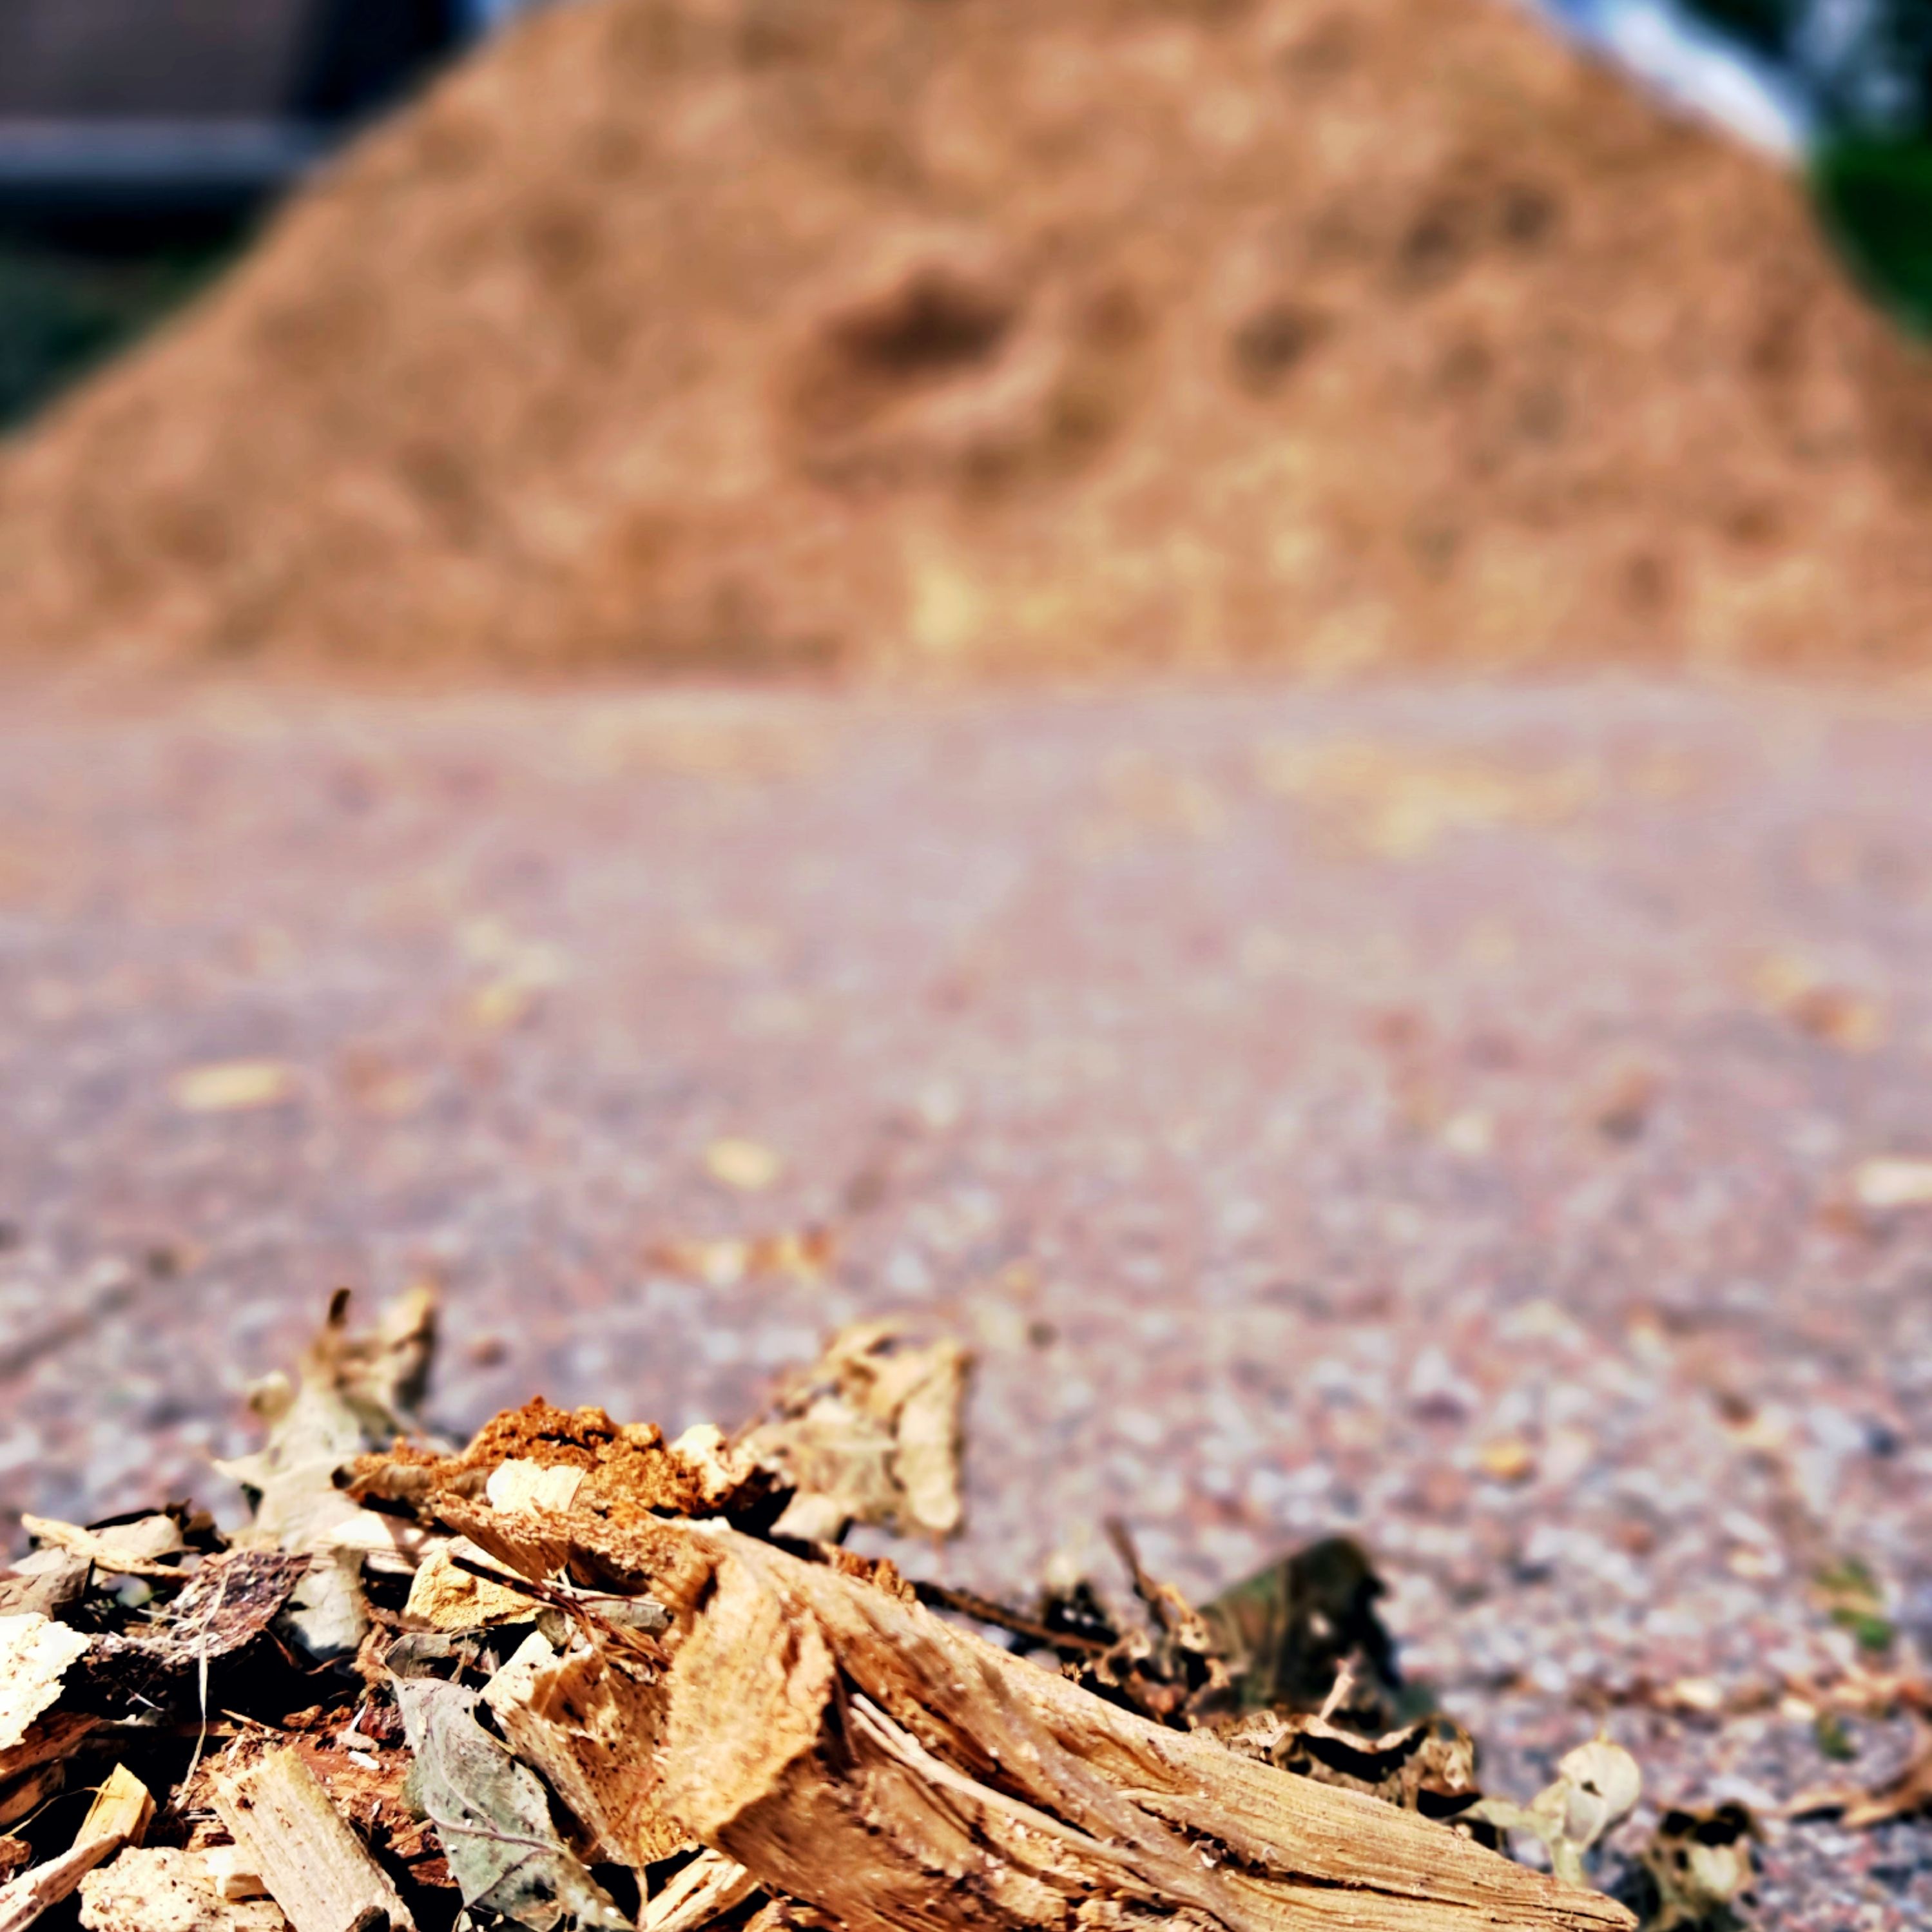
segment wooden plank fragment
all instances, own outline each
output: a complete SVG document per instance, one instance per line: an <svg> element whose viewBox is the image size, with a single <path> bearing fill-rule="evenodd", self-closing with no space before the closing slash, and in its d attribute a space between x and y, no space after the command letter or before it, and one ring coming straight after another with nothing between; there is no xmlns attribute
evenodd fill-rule
<svg viewBox="0 0 1932 1932"><path fill-rule="evenodd" d="M674 1876L664 1889L647 1904L640 1922L641 1932L694 1932L745 1902L758 1888L758 1881L734 1860L707 1848Z"/></svg>
<svg viewBox="0 0 1932 1932"><path fill-rule="evenodd" d="M1211 1736L1165 1729L991 1645L893 1592L719 1527L575 1510L499 1518L471 1504L460 1526L476 1540L505 1554L568 1528L574 1565L645 1588L674 1616L661 1802L705 1844L736 1861L764 1885L828 1912L853 1932L1074 1932L1101 1912L1120 1924L1176 1918L1244 1932L1621 1932L1630 1916L1610 1898L1515 1864L1440 1824L1360 1793L1328 1787L1232 1752Z"/></svg>
<svg viewBox="0 0 1932 1932"><path fill-rule="evenodd" d="M272 1752L243 1772L214 1780L213 1805L232 1837L296 1932L414 1932L412 1918L386 1876L332 1805L319 1780L293 1748Z"/></svg>
<svg viewBox="0 0 1932 1932"><path fill-rule="evenodd" d="M0 1749L0 1788L11 1789L11 1781L44 1766L60 1762L71 1755L91 1733L101 1727L105 1720L93 1714L56 1709L48 1712L28 1726L16 1744Z"/></svg>
<svg viewBox="0 0 1932 1932"><path fill-rule="evenodd" d="M117 1762L107 1779L98 1788L76 1836L76 1846L101 1837L118 1835L126 1845L140 1846L154 1813L154 1801L146 1786L124 1765Z"/></svg>
<svg viewBox="0 0 1932 1932"><path fill-rule="evenodd" d="M119 1850L123 1840L115 1834L84 1841L56 1858L28 1869L0 1889L0 1932L24 1932L50 1910L70 1896L90 1871Z"/></svg>

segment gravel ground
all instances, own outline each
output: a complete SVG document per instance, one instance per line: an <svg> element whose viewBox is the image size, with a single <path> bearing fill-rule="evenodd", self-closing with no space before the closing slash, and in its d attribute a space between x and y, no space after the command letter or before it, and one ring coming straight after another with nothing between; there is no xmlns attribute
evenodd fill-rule
<svg viewBox="0 0 1932 1932"><path fill-rule="evenodd" d="M585 692L426 700L224 688L145 704L10 691L0 729L0 1508L94 1515L176 1491L224 1499L206 1459L242 1447L244 1385L290 1356L335 1282L382 1294L428 1275L446 1285L452 1330L437 1410L459 1428L536 1390L664 1421L735 1418L833 1322L904 1309L975 1341L969 1535L923 1567L998 1588L1062 1552L1104 1568L1099 1520L1127 1516L1150 1563L1201 1591L1316 1533L1353 1528L1379 1557L1406 1659L1486 1740L1491 1786L1522 1796L1600 1715L1638 1750L1660 1802L1736 1796L1767 1808L1802 1784L1880 1772L1906 1748L1895 1726L1854 1721L1857 1763L1831 1765L1776 1687L1851 1652L1816 1603L1814 1573L1845 1556L1873 1567L1900 1628L1932 1640L1932 1207L1902 1202L1928 1172L1870 1163L1932 1156L1932 710L1802 694L1600 686L1175 692L936 701L790 693ZM1826 1824L1773 1827L1760 1895L1772 1925L1899 1928L1932 1922L1932 1824L1848 1835ZM816 1227L837 1241L828 1274L745 1267L730 1240Z"/></svg>

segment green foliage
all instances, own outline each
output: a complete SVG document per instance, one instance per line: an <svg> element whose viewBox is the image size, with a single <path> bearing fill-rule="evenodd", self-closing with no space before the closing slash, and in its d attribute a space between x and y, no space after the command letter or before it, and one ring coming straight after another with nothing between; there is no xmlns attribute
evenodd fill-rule
<svg viewBox="0 0 1932 1932"><path fill-rule="evenodd" d="M1810 167L1813 190L1824 224L1862 283L1907 329L1932 338L1932 140L1916 137L1890 140L1842 140L1828 142L1814 154Z"/></svg>
<svg viewBox="0 0 1932 1932"><path fill-rule="evenodd" d="M236 243L230 239L134 253L84 250L31 238L0 235L0 430L18 423L124 344L138 337L202 287L232 252Z"/></svg>

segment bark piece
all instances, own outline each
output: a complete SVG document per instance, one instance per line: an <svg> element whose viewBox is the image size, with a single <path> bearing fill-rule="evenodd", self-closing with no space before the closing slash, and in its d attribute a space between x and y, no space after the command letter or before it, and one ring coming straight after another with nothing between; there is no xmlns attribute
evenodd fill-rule
<svg viewBox="0 0 1932 1932"><path fill-rule="evenodd" d="M273 1751L239 1775L214 1780L212 1802L222 1822L297 1932L413 1932L413 1920L390 1882L332 1806L319 1781L293 1749Z"/></svg>
<svg viewBox="0 0 1932 1932"><path fill-rule="evenodd" d="M7 1788L13 1779L70 1756L104 1720L92 1713L54 1709L29 1725L16 1744L0 1749L0 1790ZM0 1691L0 1701L4 1701L4 1691Z"/></svg>
<svg viewBox="0 0 1932 1932"><path fill-rule="evenodd" d="M482 1694L514 1753L538 1771L590 1836L585 1856L592 1862L618 1862L638 1870L695 1844L689 1832L663 1808L660 1759L666 1694L661 1676L648 1665L579 1640L561 1657L542 1634L534 1633L497 1673Z"/></svg>
<svg viewBox="0 0 1932 1932"><path fill-rule="evenodd" d="M233 1900L224 1896L199 1855L173 1848L130 1849L88 1874L81 1882L80 1921L86 1932L284 1932L289 1922L279 1906L265 1898Z"/></svg>
<svg viewBox="0 0 1932 1932"><path fill-rule="evenodd" d="M0 1786L0 1832L34 1814L50 1797L57 1793L64 1785L67 1766L62 1761L41 1766Z"/></svg>
<svg viewBox="0 0 1932 1932"><path fill-rule="evenodd" d="M91 1681L124 1692L136 1689L154 1696L158 1680L174 1679L179 1690L194 1687L206 1665L233 1656L262 1636L308 1570L308 1557L251 1550L233 1551L207 1560L171 1605L166 1622L151 1631L128 1635L107 1634L95 1638L86 1667Z"/></svg>
<svg viewBox="0 0 1932 1932"><path fill-rule="evenodd" d="M75 1838L77 1845L100 1837L118 1836L125 1845L139 1846L154 1816L154 1800L146 1786L122 1764L117 1763L94 1798Z"/></svg>
<svg viewBox="0 0 1932 1932"><path fill-rule="evenodd" d="M1439 1825L1354 1792L1328 1788L1232 1754L1210 1736L1164 1729L980 1640L895 1594L720 1528L667 1522L621 1527L578 1511L570 1526L601 1568L637 1575L677 1618L664 1736L664 1803L696 1835L774 1889L808 1901L858 1932L902 1932L908 1927L1058 1932L1105 1916L1121 1924L1177 1915L1234 1932L1611 1932L1631 1922L1614 1901L1513 1864Z"/></svg>
<svg viewBox="0 0 1932 1932"><path fill-rule="evenodd" d="M0 1775L22 1767L9 1765L7 1754L26 1745L35 1724L58 1701L67 1670L91 1647L89 1636L36 1611L0 1617Z"/></svg>

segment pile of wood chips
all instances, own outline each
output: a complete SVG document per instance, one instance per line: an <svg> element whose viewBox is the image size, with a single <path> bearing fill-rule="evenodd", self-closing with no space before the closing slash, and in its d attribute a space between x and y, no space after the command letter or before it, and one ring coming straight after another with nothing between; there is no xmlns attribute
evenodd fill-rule
<svg viewBox="0 0 1932 1932"><path fill-rule="evenodd" d="M36 1550L0 1579L0 1932L77 1918L92 1932L379 1932L384 1928L876 1928L1220 1927L1226 1932L1623 1928L1630 1913L1583 1882L1582 1857L1636 1802L1636 1766L1601 1738L1570 1754L1557 1784L1522 1809L1481 1798L1460 1727L1406 1708L1367 1561L1346 1541L1315 1546L1198 1610L1145 1571L1118 1532L1141 1617L1120 1618L1084 1582L1022 1611L928 1584L841 1546L854 1522L934 1538L958 1527L963 1351L877 1324L847 1331L746 1430L661 1431L536 1400L493 1420L466 1448L434 1442L418 1419L434 1342L434 1306L407 1297L357 1334L340 1295L298 1376L257 1390L266 1446L224 1471L244 1487L253 1519L232 1536L185 1506L91 1528L29 1517ZM1513 1831L1540 1838L1555 1870L1535 1871L1494 1850Z"/></svg>

